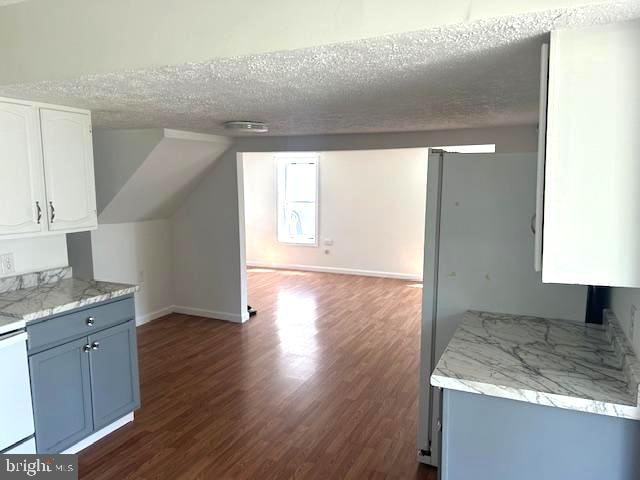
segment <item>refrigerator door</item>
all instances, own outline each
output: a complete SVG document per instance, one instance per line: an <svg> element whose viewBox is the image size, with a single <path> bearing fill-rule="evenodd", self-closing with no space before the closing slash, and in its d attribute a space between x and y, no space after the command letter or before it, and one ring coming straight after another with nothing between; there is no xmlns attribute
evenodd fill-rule
<svg viewBox="0 0 640 480"><path fill-rule="evenodd" d="M26 343L27 335L24 331L0 336L0 383L4 389L0 397L0 452L19 443L34 434L34 428Z"/></svg>

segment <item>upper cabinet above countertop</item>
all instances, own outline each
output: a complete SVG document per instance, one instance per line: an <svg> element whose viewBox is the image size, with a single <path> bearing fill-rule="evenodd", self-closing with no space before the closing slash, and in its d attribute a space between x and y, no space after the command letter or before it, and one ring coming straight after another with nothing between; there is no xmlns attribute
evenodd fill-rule
<svg viewBox="0 0 640 480"><path fill-rule="evenodd" d="M55 232L65 233L97 229L97 220L91 122L89 111L16 100L0 98L0 164L2 173L0 183L0 239L39 235Z"/></svg>
<svg viewBox="0 0 640 480"><path fill-rule="evenodd" d="M553 31L551 35L548 65L548 100L544 101L546 92L545 49L543 49L540 135L541 150L539 174L536 267L542 270L542 282L629 287L640 287L640 20L582 29Z"/></svg>

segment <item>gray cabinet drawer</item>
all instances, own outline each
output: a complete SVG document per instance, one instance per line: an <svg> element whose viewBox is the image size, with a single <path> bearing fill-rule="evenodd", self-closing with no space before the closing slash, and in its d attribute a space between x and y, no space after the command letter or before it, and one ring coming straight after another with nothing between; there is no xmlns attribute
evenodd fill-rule
<svg viewBox="0 0 640 480"><path fill-rule="evenodd" d="M135 318L134 298L130 297L124 299L88 308L45 320L39 323L27 326L29 351L41 350L45 347L50 347L80 336L86 336L103 329Z"/></svg>

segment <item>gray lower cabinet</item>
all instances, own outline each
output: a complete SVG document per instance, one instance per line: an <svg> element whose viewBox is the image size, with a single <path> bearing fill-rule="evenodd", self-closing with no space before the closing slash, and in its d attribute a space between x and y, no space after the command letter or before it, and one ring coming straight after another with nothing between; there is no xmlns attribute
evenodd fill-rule
<svg viewBox="0 0 640 480"><path fill-rule="evenodd" d="M93 431L91 396L89 355L83 350L86 345L86 339L79 339L32 356L29 358L37 448L38 453L54 453L59 452L83 439Z"/></svg>
<svg viewBox="0 0 640 480"><path fill-rule="evenodd" d="M620 480L636 480L640 478L640 421L582 412L488 396L445 389L443 396L442 453L439 472L442 480Z"/></svg>
<svg viewBox="0 0 640 480"><path fill-rule="evenodd" d="M94 428L99 429L109 424L140 406L136 334L134 321L128 323L113 327L89 337L89 344L93 347L90 357L91 385Z"/></svg>
<svg viewBox="0 0 640 480"><path fill-rule="evenodd" d="M38 339L29 358L34 413L36 446L38 453L58 453L140 407L140 401L135 316L131 298L101 305L100 317L95 316L96 308L86 310L92 320L92 333L88 335L78 327L77 338L70 340L57 329L51 329L42 323L27 327L27 332L34 331L33 339ZM48 320L66 327L74 322L80 311L76 311L68 315L69 324L62 315ZM129 320L107 328L122 316L122 309L130 304ZM102 329L93 330L99 321L102 321ZM37 345L46 345L47 350L38 350ZM108 315L115 312L120 316ZM43 331L50 335L42 335Z"/></svg>

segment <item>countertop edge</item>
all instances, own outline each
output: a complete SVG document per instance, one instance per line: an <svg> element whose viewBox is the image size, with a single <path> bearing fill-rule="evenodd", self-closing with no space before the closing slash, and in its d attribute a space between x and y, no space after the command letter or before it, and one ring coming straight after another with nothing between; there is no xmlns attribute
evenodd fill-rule
<svg viewBox="0 0 640 480"><path fill-rule="evenodd" d="M603 415L635 420L640 420L640 407L634 406L622 405L578 397L561 395L498 385L449 377L435 372L431 375L430 384L435 387L519 401L546 406Z"/></svg>
<svg viewBox="0 0 640 480"><path fill-rule="evenodd" d="M40 310L23 316L20 320L24 321L27 324L51 316L60 314L82 307L133 294L139 291L140 287L137 285L132 285L108 293L100 294L79 300L67 303L53 307Z"/></svg>

